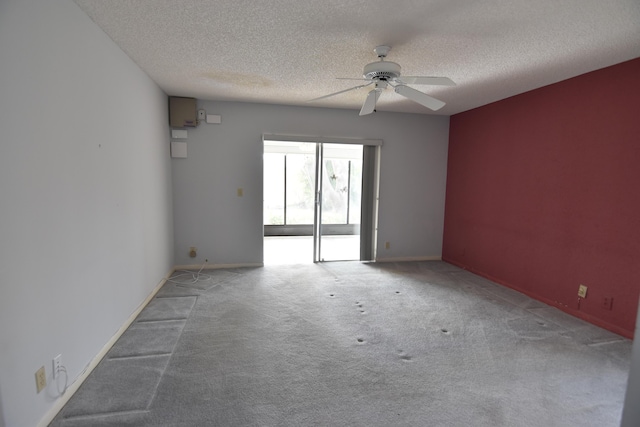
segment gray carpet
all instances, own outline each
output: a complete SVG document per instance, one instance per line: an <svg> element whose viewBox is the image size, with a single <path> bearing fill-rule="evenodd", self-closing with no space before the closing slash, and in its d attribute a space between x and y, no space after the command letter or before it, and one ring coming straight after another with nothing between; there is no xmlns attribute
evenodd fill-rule
<svg viewBox="0 0 640 427"><path fill-rule="evenodd" d="M576 319L516 292L440 261L390 264L336 263L206 271L212 278L195 284L167 283L134 322L54 420L50 426L428 426L619 426L631 354L631 341Z"/></svg>

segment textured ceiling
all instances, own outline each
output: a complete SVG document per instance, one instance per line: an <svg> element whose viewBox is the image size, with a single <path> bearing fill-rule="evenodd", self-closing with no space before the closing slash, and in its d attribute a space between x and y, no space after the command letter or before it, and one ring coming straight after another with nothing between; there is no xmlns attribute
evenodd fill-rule
<svg viewBox="0 0 640 427"><path fill-rule="evenodd" d="M383 43L393 47L387 59L399 63L404 75L446 76L458 83L455 87L413 86L447 103L437 114L450 115L578 75L640 56L640 1L636 0L341 0L216 0L76 0L77 4L168 94L208 100L230 100L280 104L346 108L359 110L370 88L360 89L311 103L307 100L361 84L356 81L340 80L336 77L361 77L364 65L377 59L372 48ZM378 110L432 114L430 110L386 89L378 103Z"/></svg>

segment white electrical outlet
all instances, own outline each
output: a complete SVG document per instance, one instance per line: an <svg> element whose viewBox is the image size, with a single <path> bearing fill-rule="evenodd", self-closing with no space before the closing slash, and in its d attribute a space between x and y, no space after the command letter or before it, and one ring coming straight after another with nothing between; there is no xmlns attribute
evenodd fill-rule
<svg viewBox="0 0 640 427"><path fill-rule="evenodd" d="M37 370L35 374L37 390L37 393L40 393L46 386L47 382L45 368L43 365L41 368Z"/></svg>
<svg viewBox="0 0 640 427"><path fill-rule="evenodd" d="M53 378L56 379L59 374L62 365L61 360L62 355L60 354L53 358Z"/></svg>

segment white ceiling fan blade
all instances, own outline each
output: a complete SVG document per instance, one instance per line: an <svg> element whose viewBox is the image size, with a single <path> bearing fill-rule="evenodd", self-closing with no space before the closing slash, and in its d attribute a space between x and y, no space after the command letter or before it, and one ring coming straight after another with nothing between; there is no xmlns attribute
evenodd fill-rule
<svg viewBox="0 0 640 427"><path fill-rule="evenodd" d="M362 85L357 86L340 91L323 96L307 101L308 102L312 102L316 101L330 97L350 91L358 89L364 87L368 86L374 82L370 82L370 83Z"/></svg>
<svg viewBox="0 0 640 427"><path fill-rule="evenodd" d="M376 103L379 97L381 92L379 90L373 89L368 93L367 97L364 102L359 115L361 116L373 113L375 109Z"/></svg>
<svg viewBox="0 0 640 427"><path fill-rule="evenodd" d="M407 84L433 85L448 86L453 86L457 85L450 79L446 77L438 77L416 76L402 76L395 80L400 83Z"/></svg>
<svg viewBox="0 0 640 427"><path fill-rule="evenodd" d="M407 86L401 85L395 86L395 92L420 104L434 111L439 109L446 105L445 102L439 100L421 92Z"/></svg>

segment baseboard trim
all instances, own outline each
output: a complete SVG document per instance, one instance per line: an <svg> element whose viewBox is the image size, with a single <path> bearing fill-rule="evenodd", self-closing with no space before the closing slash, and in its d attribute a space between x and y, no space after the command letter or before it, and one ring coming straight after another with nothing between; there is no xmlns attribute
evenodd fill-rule
<svg viewBox="0 0 640 427"><path fill-rule="evenodd" d="M203 268L203 264L182 265L178 265L174 267L174 271L181 270L199 270L201 267L204 270L214 269L231 268L249 268L262 267L265 265L262 263L240 263L236 264L205 264Z"/></svg>
<svg viewBox="0 0 640 427"><path fill-rule="evenodd" d="M40 427L47 427L53 420L71 398L116 342L128 328L147 305L153 298L175 271L175 267L159 282L145 299L103 347L100 351L90 362L79 376L71 384L66 391L54 404L36 426Z"/></svg>
<svg viewBox="0 0 640 427"><path fill-rule="evenodd" d="M376 262L382 262L380 263L391 262L401 262L424 261L441 261L443 257L439 256L417 256L415 257L398 257L380 258L376 258Z"/></svg>

